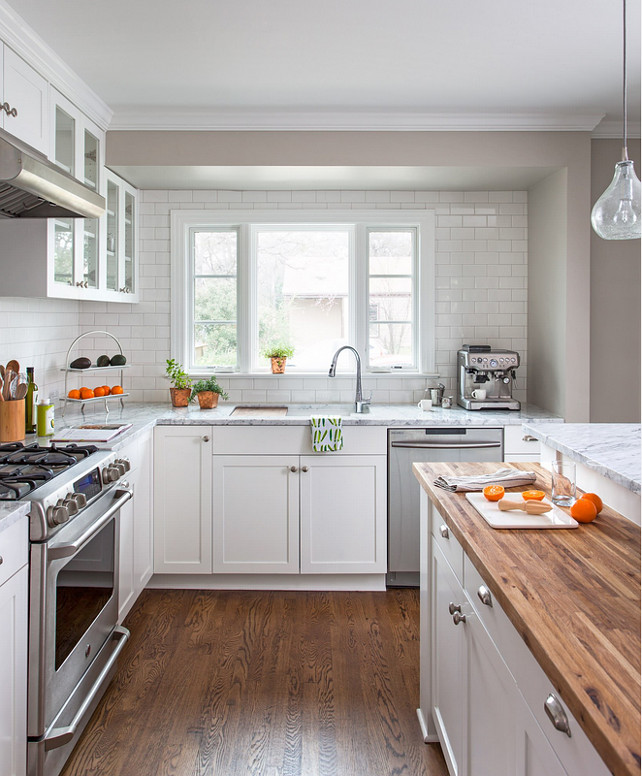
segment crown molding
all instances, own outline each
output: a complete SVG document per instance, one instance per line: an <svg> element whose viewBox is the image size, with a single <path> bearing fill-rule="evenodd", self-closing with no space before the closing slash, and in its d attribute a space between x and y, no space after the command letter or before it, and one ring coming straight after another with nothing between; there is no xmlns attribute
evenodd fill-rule
<svg viewBox="0 0 642 776"><path fill-rule="evenodd" d="M591 135L593 139L622 139L623 130L622 121L616 121L610 120L608 121L603 121L593 130ZM627 134L629 138L640 138L641 134L641 122L631 122L630 120L627 124Z"/></svg>
<svg viewBox="0 0 642 776"><path fill-rule="evenodd" d="M107 104L90 89L87 85L34 31L4 0L0 0L0 39L39 72L49 83L66 96L101 129L107 130L114 114Z"/></svg>
<svg viewBox="0 0 642 776"><path fill-rule="evenodd" d="M605 114L540 114L476 113L380 112L232 111L203 112L186 109L182 110L159 108L140 110L116 109L109 130L220 131L465 131L481 131L485 132L508 131L540 132L547 131L571 131L591 132L600 122Z"/></svg>

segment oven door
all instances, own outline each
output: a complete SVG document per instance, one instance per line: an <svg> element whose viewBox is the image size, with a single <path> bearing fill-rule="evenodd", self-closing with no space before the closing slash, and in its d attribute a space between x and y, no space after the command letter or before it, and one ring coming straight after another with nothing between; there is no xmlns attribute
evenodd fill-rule
<svg viewBox="0 0 642 776"><path fill-rule="evenodd" d="M106 678L105 667L115 665L115 658L126 641L127 630L116 631L118 606L119 509L132 495L130 490L117 488L102 496L73 520L63 526L48 542L31 545L28 734L31 740L40 740L48 750L70 741L70 731L61 737L61 718L67 727L71 721L79 721L80 712L87 709L92 698L98 694Z"/></svg>

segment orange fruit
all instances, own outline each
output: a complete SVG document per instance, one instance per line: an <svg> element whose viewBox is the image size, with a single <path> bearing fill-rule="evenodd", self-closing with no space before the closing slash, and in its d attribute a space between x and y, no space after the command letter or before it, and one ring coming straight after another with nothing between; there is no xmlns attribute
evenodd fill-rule
<svg viewBox="0 0 642 776"><path fill-rule="evenodd" d="M80 389L80 398L83 399L89 399L94 398L94 391L91 389L84 387Z"/></svg>
<svg viewBox="0 0 642 776"><path fill-rule="evenodd" d="M603 502L601 498L597 494L593 493L586 493L581 496L582 499L586 499L591 501L595 505L598 515L603 508Z"/></svg>
<svg viewBox="0 0 642 776"><path fill-rule="evenodd" d="M483 490L483 494L487 500L494 502L498 501L503 498L505 491L504 487L500 485L488 485Z"/></svg>
<svg viewBox="0 0 642 776"><path fill-rule="evenodd" d="M571 516L577 521L583 523L588 523L594 520L597 515L597 509L594 503L590 499L580 498L571 506L570 511Z"/></svg>
<svg viewBox="0 0 642 776"><path fill-rule="evenodd" d="M521 493L524 500L535 500L540 501L544 499L545 495L544 491L538 490L528 490Z"/></svg>
<svg viewBox="0 0 642 776"><path fill-rule="evenodd" d="M124 393L123 389L120 385L116 385L111 388L111 394L114 395L119 395Z"/></svg>
<svg viewBox="0 0 642 776"><path fill-rule="evenodd" d="M104 388L101 386L99 386L94 389L94 396L97 397L102 397L106 395Z"/></svg>
<svg viewBox="0 0 642 776"><path fill-rule="evenodd" d="M104 394L105 396L110 395L110 387L106 385L102 385L104 386L101 386L105 393Z"/></svg>
<svg viewBox="0 0 642 776"><path fill-rule="evenodd" d="M80 391L81 390L75 389L71 389L68 394L68 398L72 399L76 399L76 400L81 398Z"/></svg>

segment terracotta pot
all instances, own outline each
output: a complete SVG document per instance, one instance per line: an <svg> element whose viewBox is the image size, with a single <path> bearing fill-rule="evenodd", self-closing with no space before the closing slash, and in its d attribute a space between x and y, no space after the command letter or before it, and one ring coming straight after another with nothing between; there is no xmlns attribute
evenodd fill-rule
<svg viewBox="0 0 642 776"><path fill-rule="evenodd" d="M286 358L282 357L283 358L271 358L271 368L273 374L282 374L285 372Z"/></svg>
<svg viewBox="0 0 642 776"><path fill-rule="evenodd" d="M172 405L176 407L186 407L188 406L191 394L191 388L170 388L170 392L172 401Z"/></svg>
<svg viewBox="0 0 642 776"><path fill-rule="evenodd" d="M202 391L197 394L198 401L201 409L209 409L217 407L218 404L219 394L215 392L211 391Z"/></svg>

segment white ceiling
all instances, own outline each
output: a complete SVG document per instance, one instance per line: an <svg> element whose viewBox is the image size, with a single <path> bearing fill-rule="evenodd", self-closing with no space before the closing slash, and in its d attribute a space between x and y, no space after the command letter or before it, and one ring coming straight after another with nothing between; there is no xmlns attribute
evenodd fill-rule
<svg viewBox="0 0 642 776"><path fill-rule="evenodd" d="M516 127L535 126L591 129L605 115L605 123L621 119L622 0L458 0L226 0L95 0L8 0L10 6L114 111L113 128L173 127L276 128L447 128ZM640 1L628 0L629 111L632 128L640 124Z"/></svg>

